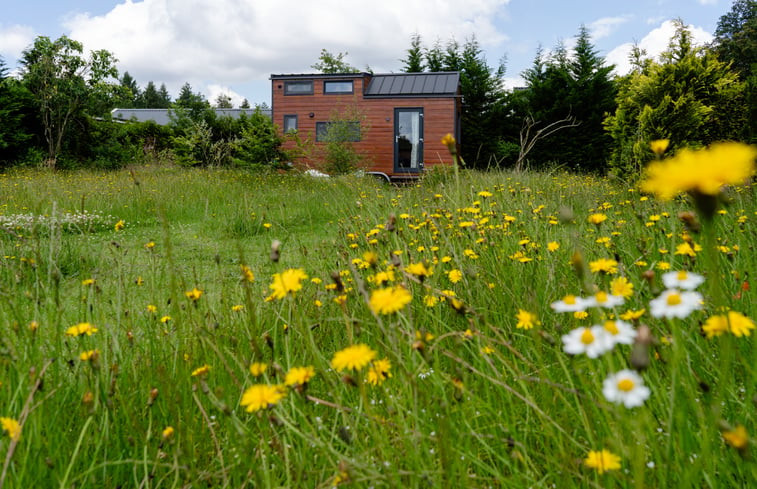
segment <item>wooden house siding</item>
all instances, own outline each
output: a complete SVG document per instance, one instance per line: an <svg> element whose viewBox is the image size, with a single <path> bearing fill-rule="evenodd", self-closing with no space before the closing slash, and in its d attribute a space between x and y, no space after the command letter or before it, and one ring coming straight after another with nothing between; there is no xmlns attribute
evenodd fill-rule
<svg viewBox="0 0 757 489"><path fill-rule="evenodd" d="M423 169L438 164L451 164L451 159L448 150L441 142L442 136L451 133L459 139L459 125L460 101L459 92L450 96L368 96L364 94L371 75L367 74L321 76L317 75L297 77L292 75L272 76L272 122L283 129L285 116L297 115L297 136L300 141L309 141L314 144L312 153L298 158L297 163L316 168L322 167L323 143L316 142L316 123L333 121L336 117L342 120L356 118L351 116L358 114L361 128L361 140L351 144L364 159L366 170L381 172L395 177L395 108L413 108L422 109L423 131ZM284 82L313 80L313 95L284 95ZM337 95L323 93L324 81L336 81L353 80L353 94ZM290 138L284 143L284 149L294 150L297 144Z"/></svg>

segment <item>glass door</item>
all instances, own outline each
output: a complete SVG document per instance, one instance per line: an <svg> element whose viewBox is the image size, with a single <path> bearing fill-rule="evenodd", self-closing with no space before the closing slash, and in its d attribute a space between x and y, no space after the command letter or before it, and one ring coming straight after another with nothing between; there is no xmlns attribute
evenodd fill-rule
<svg viewBox="0 0 757 489"><path fill-rule="evenodd" d="M394 108L395 131L394 154L394 173L415 173L421 171L423 167L423 108Z"/></svg>

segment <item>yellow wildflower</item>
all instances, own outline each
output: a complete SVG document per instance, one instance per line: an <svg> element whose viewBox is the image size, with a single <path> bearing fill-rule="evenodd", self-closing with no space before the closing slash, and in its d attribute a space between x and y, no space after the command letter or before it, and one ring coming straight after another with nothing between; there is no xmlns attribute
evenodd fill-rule
<svg viewBox="0 0 757 489"><path fill-rule="evenodd" d="M357 344L348 347L335 353L331 363L332 368L338 371L349 370L361 370L371 362L376 357L376 352L368 346L364 344Z"/></svg>
<svg viewBox="0 0 757 489"><path fill-rule="evenodd" d="M21 428L19 422L13 418L5 417L0 417L0 425L3 431L7 433L9 437L13 440L19 440L21 432Z"/></svg>
<svg viewBox="0 0 757 489"><path fill-rule="evenodd" d="M723 186L744 183L754 172L754 161L757 156L757 148L742 143L726 142L713 144L708 148L694 151L687 149L682 150L675 156L666 160L651 162L646 171L646 177L641 186L643 191L657 195L661 200L669 200L681 193L686 192L713 196L719 194Z"/></svg>
<svg viewBox="0 0 757 489"><path fill-rule="evenodd" d="M289 370L286 374L284 382L286 386L301 386L307 384L312 378L315 374L314 366L307 366L305 367L294 367Z"/></svg>
<svg viewBox="0 0 757 489"><path fill-rule="evenodd" d="M246 412L253 412L264 409L276 404L286 396L286 391L283 386L277 385L256 384L245 390L240 401L240 405L246 408Z"/></svg>
<svg viewBox="0 0 757 489"><path fill-rule="evenodd" d="M308 278L303 269L288 269L280 274L274 274L273 281L269 287L273 291L270 297L274 299L282 299L289 294L293 294L302 289L302 281Z"/></svg>
<svg viewBox="0 0 757 489"><path fill-rule="evenodd" d="M366 382L375 385L380 385L388 378L392 377L390 370L392 365L388 359L384 358L373 362L366 375Z"/></svg>
<svg viewBox="0 0 757 489"><path fill-rule="evenodd" d="M746 448L749 441L748 433L743 425L738 425L735 429L726 431L722 433L723 439L730 445L738 450L742 450Z"/></svg>
<svg viewBox="0 0 757 489"><path fill-rule="evenodd" d="M203 293L203 291L195 287L191 290L185 292L186 297L191 300L195 302L199 300Z"/></svg>
<svg viewBox="0 0 757 489"><path fill-rule="evenodd" d="M369 305L374 314L381 314L385 315L394 313L404 308L412 299L411 293L403 287L397 286L374 290L371 294Z"/></svg>
<svg viewBox="0 0 757 489"><path fill-rule="evenodd" d="M516 315L517 322L516 327L520 329L532 329L536 325L540 324L539 320L535 314L523 309L519 309Z"/></svg>
<svg viewBox="0 0 757 489"><path fill-rule="evenodd" d="M125 226L125 224L123 220L120 220L115 223L114 228L115 231L119 231L123 229Z"/></svg>
<svg viewBox="0 0 757 489"><path fill-rule="evenodd" d="M595 469L600 474L610 470L616 470L620 469L620 457L604 449L600 451L590 451L584 462L585 466Z"/></svg>
<svg viewBox="0 0 757 489"><path fill-rule="evenodd" d="M191 374L192 377L200 376L204 376L205 375L210 371L211 367L207 364L204 365L193 370Z"/></svg>
<svg viewBox="0 0 757 489"><path fill-rule="evenodd" d="M251 364L249 368L250 374L256 377L260 376L265 372L268 367L268 364L260 362L255 362Z"/></svg>
<svg viewBox="0 0 757 489"><path fill-rule="evenodd" d="M65 335L76 337L85 334L88 336L90 336L99 330L89 323L83 322L70 327L66 331Z"/></svg>
<svg viewBox="0 0 757 489"><path fill-rule="evenodd" d="M658 156L662 155L667 149L669 145L669 139L657 139L659 140L654 140L650 142L650 149Z"/></svg>
<svg viewBox="0 0 757 489"><path fill-rule="evenodd" d="M610 284L610 290L612 295L621 296L627 298L632 297L634 289L634 285L625 277L620 276L613 279Z"/></svg>

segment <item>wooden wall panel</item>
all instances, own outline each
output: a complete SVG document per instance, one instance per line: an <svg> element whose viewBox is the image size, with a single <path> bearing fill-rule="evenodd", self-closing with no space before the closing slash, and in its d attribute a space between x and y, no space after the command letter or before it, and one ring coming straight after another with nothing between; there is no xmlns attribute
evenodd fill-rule
<svg viewBox="0 0 757 489"><path fill-rule="evenodd" d="M353 143L356 150L371 163L368 170L385 172L389 175L393 174L394 152L394 109L403 107L422 108L424 115L424 164L426 168L438 164L451 164L451 159L447 148L441 144L441 139L448 133L456 134L455 119L459 99L451 97L417 98L366 98L362 96L364 79L354 78L355 95L324 95L322 91L323 84L321 79L314 79L314 95L301 95L287 96L283 95L283 80L274 78L272 100L273 122L282 128L284 115L298 115L298 135L301 140L309 139L314 142L316 122L325 122L331 120L338 114L362 114L361 141ZM312 167L319 167L321 163L316 158L303 158L300 162ZM284 144L284 149L294 149L294 143L290 141ZM323 148L322 143L315 143L316 153Z"/></svg>

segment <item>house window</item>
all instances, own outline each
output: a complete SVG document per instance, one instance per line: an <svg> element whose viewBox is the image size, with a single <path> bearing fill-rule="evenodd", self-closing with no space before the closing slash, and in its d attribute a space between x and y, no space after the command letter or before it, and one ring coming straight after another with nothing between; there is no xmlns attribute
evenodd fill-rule
<svg viewBox="0 0 757 489"><path fill-rule="evenodd" d="M340 81L326 80L324 82L324 86L323 90L324 94L353 94L353 80Z"/></svg>
<svg viewBox="0 0 757 489"><path fill-rule="evenodd" d="M316 142L357 142L361 140L360 127L360 123L356 121L340 121L336 122L316 122Z"/></svg>
<svg viewBox="0 0 757 489"><path fill-rule="evenodd" d="M313 80L308 80L306 81L284 81L284 95L313 95Z"/></svg>
<svg viewBox="0 0 757 489"><path fill-rule="evenodd" d="M284 115L283 122L283 129L284 133L290 133L297 132L298 128L298 122L297 115Z"/></svg>

